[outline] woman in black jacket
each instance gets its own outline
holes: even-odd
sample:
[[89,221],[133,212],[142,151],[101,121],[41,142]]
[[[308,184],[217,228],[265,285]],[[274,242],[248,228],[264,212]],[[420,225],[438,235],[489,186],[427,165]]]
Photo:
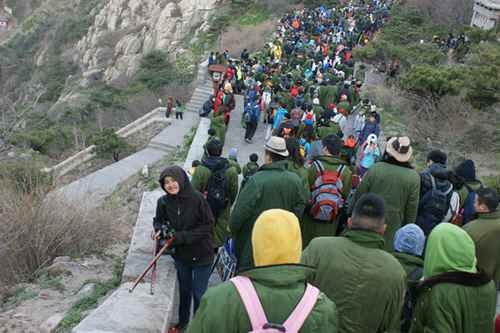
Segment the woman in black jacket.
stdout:
[[179,323],[168,332],[179,332],[187,326],[190,316],[191,302],[194,298],[194,312],[198,308],[200,300],[207,288],[214,255],[213,250],[212,231],[214,219],[208,204],[202,194],[194,190],[184,170],[176,165],[165,169],[161,174],[159,181],[162,188],[167,193],[159,199],[157,203],[156,215],[154,219],[154,228],[156,232],[162,229],[167,229],[169,233],[175,237],[172,247],[172,255],[175,261],[180,292],[179,317]]

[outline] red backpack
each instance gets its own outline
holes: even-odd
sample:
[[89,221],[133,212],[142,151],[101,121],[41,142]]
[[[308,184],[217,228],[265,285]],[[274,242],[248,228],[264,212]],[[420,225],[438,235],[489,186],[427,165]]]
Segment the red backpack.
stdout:
[[317,220],[327,223],[335,221],[337,219],[340,210],[344,204],[344,200],[341,193],[343,186],[341,176],[344,166],[345,165],[340,165],[335,171],[325,170],[321,162],[317,160],[313,161],[313,163],[317,170],[317,177],[314,183],[311,187],[311,203],[310,216]]
[[299,91],[298,87],[294,86],[293,86],[290,91],[290,92],[293,97],[297,97],[299,93]]

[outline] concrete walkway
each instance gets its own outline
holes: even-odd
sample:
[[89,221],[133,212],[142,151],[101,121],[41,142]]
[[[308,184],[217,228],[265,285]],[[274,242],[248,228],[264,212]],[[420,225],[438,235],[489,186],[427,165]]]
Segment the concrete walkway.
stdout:
[[223,156],[227,157],[230,149],[233,148],[238,148],[238,161],[243,167],[249,160],[249,156],[253,153],[257,153],[259,157],[258,165],[262,165],[263,161],[265,140],[267,125],[260,121],[251,144],[244,142],[245,129],[241,125],[241,121],[244,108],[244,97],[240,95],[236,95],[236,108],[231,113],[231,119],[226,134]]
[[184,115],[184,120],[172,120],[172,124],[165,129],[151,140],[150,144],[144,149],[124,159],[110,165],[87,176],[56,190],[55,195],[62,195],[71,202],[85,203],[88,207],[95,207],[102,203],[105,198],[112,194],[118,185],[132,176],[136,174],[143,168],[145,164],[151,165],[157,162],[168,154],[180,148],[183,144],[184,138],[199,121],[199,115],[193,112],[186,112]]
[[112,164],[87,176],[65,186],[51,193],[50,195],[61,195],[71,202],[75,202],[79,204],[85,204],[86,207],[90,208],[99,206],[105,198],[112,194],[118,185],[132,176],[136,174],[143,168],[145,164],[151,165],[157,162],[169,154],[181,148],[184,141],[184,137],[190,132],[193,127],[197,127],[199,122],[198,111],[212,93],[212,85],[208,78],[207,67],[209,62],[205,61],[198,68],[197,80],[198,84],[192,95],[190,100],[186,105],[186,111],[183,120],[172,119],[171,125],[166,128],[151,140],[148,146],[144,149],[122,160]]
[[132,281],[137,278],[153,257],[152,252],[154,244],[150,236],[152,229],[152,221],[155,214],[157,200],[164,194],[161,190],[144,193],[137,221],[128,253],[122,278],[123,284],[95,310],[73,329],[72,333],[157,333],[162,332],[170,318],[166,318],[165,314],[171,313],[175,300],[177,284],[175,267],[170,256],[163,256],[157,264],[157,282],[154,289],[154,296],[150,292],[150,275],[146,275],[146,283],[141,283],[133,293],[129,293],[128,289],[133,285]]

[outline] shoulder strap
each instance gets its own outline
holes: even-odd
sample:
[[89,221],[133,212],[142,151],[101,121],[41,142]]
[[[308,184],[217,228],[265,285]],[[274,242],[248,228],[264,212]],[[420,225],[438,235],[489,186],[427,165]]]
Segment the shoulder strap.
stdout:
[[252,284],[249,278],[244,276],[238,276],[231,279],[231,281],[234,285],[239,293],[246,310],[252,326],[252,330],[261,330],[268,321],[255,289]]
[[337,168],[338,176],[339,177],[341,176],[344,169],[344,164],[342,164]]
[[436,190],[437,186],[436,188],[436,184],[434,176],[431,174],[429,174],[430,176],[432,187],[433,190]]
[[317,173],[322,176],[324,173],[324,168],[321,162],[322,161],[316,160],[314,160],[313,163],[315,166],[318,172]]
[[299,303],[288,318],[283,325],[287,332],[299,332],[305,321],[313,309],[317,301],[320,291],[315,287],[309,284],[307,284],[305,292],[302,298]]

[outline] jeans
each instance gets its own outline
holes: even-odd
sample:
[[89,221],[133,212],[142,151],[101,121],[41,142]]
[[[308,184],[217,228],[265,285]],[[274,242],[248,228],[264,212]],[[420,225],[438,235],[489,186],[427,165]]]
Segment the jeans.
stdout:
[[195,313],[199,306],[201,298],[207,289],[208,287],[208,283],[211,271],[211,264],[202,266],[195,266],[191,263],[178,260],[175,260],[175,265],[177,272],[177,277],[179,284],[180,296],[179,313],[179,325],[182,327],[187,326],[190,318],[191,304],[192,298],[194,301],[194,309],[193,313]]
[[175,116],[176,114],[176,119],[179,119],[179,117],[182,121],[183,119],[183,113],[180,113],[176,112]]

